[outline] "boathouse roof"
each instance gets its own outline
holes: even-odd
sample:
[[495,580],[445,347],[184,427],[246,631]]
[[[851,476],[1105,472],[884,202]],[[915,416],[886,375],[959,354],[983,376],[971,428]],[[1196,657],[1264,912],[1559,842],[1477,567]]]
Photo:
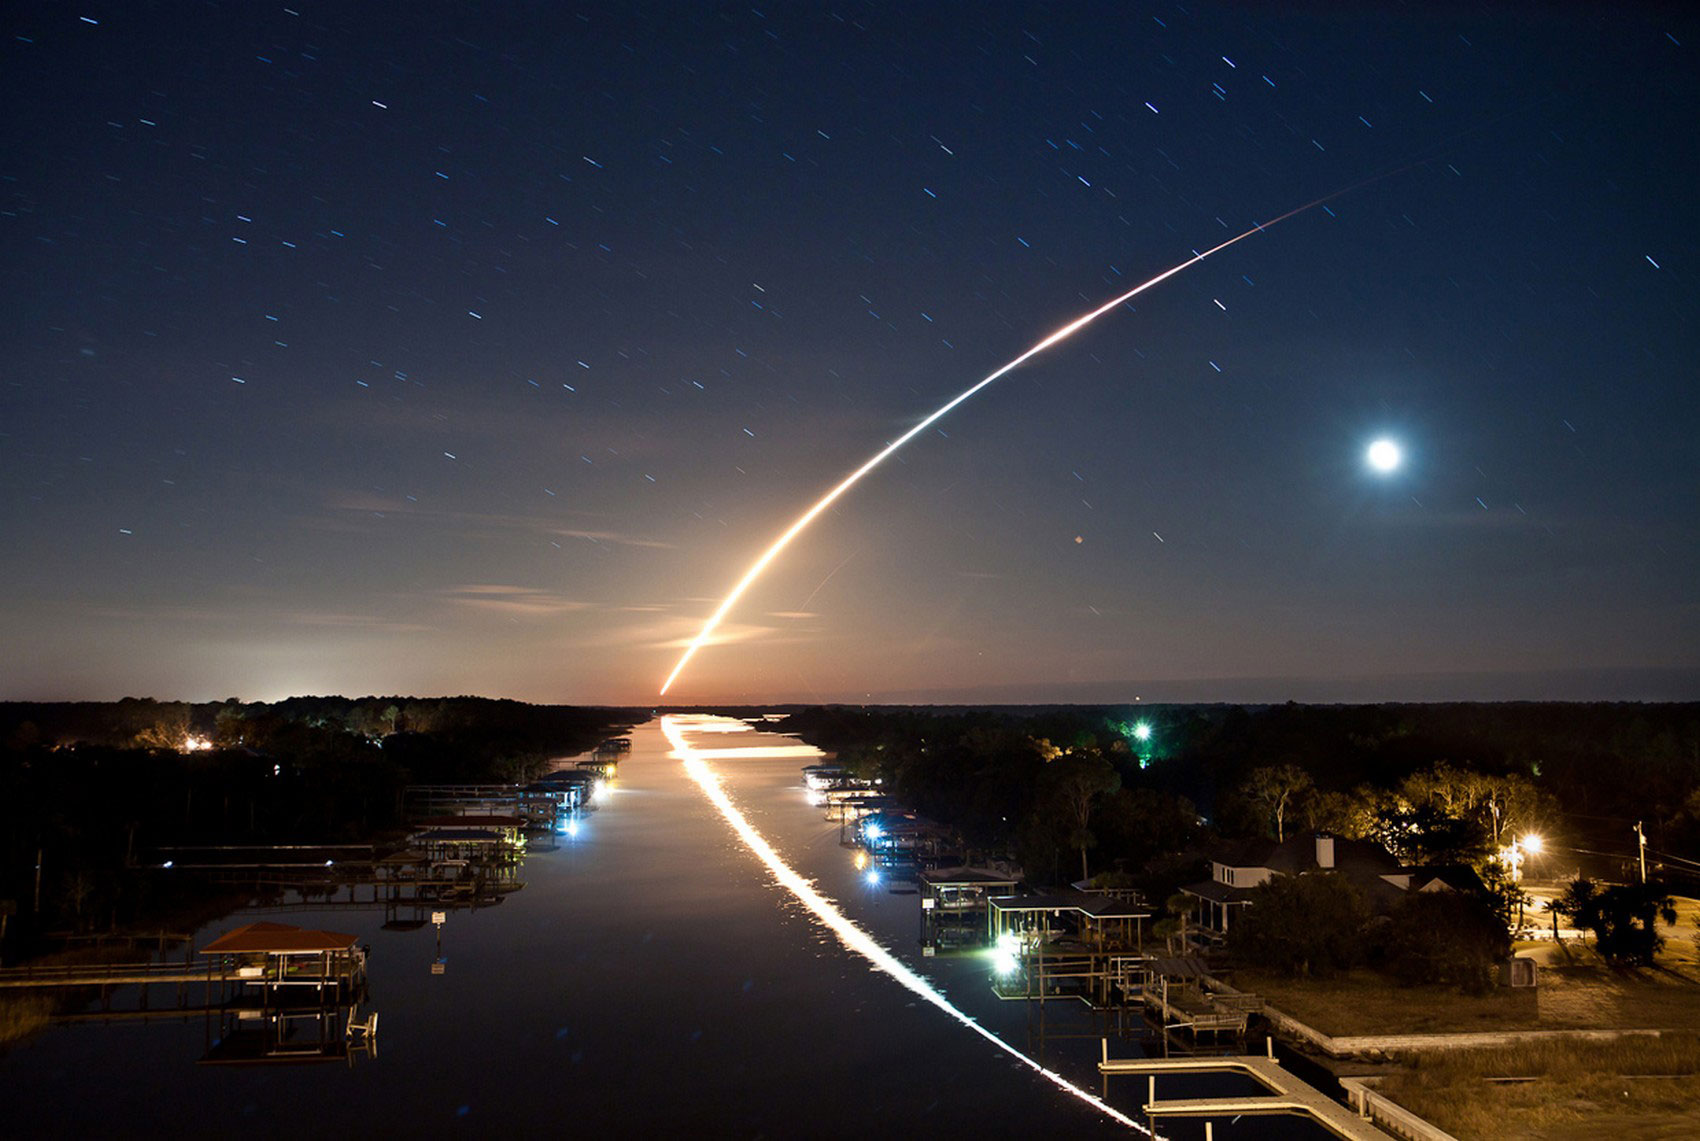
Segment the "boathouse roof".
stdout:
[[458,815],[451,814],[420,819],[417,825],[421,829],[430,830],[476,828],[519,828],[525,823],[522,817],[503,814],[472,814]]
[[427,829],[411,837],[409,842],[420,842],[430,844],[452,843],[484,845],[495,845],[507,843],[502,835],[495,830],[470,828],[445,828]]
[[932,868],[921,872],[921,879],[928,884],[1007,885],[1012,887],[1019,882],[1019,877],[1013,876],[989,869],[972,867]]
[[1147,919],[1151,913],[1148,907],[1093,893],[1065,890],[1042,894],[994,897],[989,900],[990,906],[996,910],[1010,912],[1027,912],[1073,910],[1096,919]]
[[328,931],[307,929],[271,922],[255,922],[225,933],[201,949],[202,954],[264,953],[269,954],[297,954],[350,950],[355,944],[358,936]]

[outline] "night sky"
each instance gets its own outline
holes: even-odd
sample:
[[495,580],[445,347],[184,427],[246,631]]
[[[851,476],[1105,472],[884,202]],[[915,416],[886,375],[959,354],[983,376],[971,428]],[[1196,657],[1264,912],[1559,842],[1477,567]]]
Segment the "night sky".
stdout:
[[[671,692],[680,701],[1700,698],[1700,387],[1697,382],[1700,21],[1683,7],[1269,4],[662,5],[91,3],[6,7],[0,157],[0,698],[274,699],[302,693],[482,694],[552,702],[649,702],[689,638],[757,553],[821,493],[920,418],[1072,317],[1237,232],[1346,187],[1353,189],[1191,268],[985,390],[870,476],[784,554]],[[1398,440],[1405,463],[1382,475],[1364,457],[1378,437]]]

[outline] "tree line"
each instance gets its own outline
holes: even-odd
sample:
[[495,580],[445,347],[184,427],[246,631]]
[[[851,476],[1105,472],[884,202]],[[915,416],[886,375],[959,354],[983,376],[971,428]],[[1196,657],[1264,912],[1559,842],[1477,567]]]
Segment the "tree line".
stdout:
[[[1184,926],[1193,897],[1174,895],[1177,886],[1208,875],[1207,855],[1220,842],[1323,832],[1379,844],[1405,865],[1460,865],[1475,870],[1486,891],[1415,895],[1380,915],[1340,876],[1279,877],[1260,888],[1231,943],[1241,956],[1279,969],[1319,974],[1358,965],[1377,965],[1403,982],[1443,982],[1472,989],[1488,985],[1528,902],[1519,882],[1524,872],[1575,873],[1592,851],[1597,874],[1625,882],[1559,901],[1612,962],[1648,961],[1659,944],[1655,921],[1669,912],[1670,886],[1637,883],[1631,827],[1641,821],[1654,853],[1654,881],[1700,865],[1700,705],[1576,704],[1288,706],[1178,706],[1018,710],[815,708],[798,711],[784,724],[919,811],[957,830],[966,847],[1013,854],[1038,886],[1089,878],[1138,886],[1153,900],[1171,900],[1165,930]],[[1549,842],[1537,855],[1530,836]]]
[[411,783],[507,782],[528,779],[553,757],[585,751],[609,734],[646,717],[646,711],[535,705],[479,698],[306,697],[273,703],[243,702],[185,703],[132,699],[108,703],[0,703],[0,908],[11,902],[8,944],[15,948],[46,932],[120,927],[186,904],[179,880],[144,873],[160,848],[183,845],[372,842],[403,827],[403,789]]

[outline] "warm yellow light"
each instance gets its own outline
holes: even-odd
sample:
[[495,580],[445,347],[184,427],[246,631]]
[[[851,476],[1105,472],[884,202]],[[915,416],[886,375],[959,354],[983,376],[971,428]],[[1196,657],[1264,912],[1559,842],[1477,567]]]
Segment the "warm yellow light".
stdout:
[[1523,837],[1520,842],[1524,851],[1533,854],[1540,854],[1544,848],[1544,840],[1539,834],[1531,834]]

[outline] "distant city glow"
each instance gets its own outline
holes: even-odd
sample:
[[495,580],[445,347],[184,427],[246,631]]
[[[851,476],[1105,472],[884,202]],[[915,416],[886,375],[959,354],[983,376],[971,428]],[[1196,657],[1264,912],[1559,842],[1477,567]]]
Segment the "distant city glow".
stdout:
[[923,977],[917,974],[841,913],[832,902],[820,894],[812,883],[795,872],[733,803],[704,758],[718,755],[716,750],[697,750],[686,740],[685,731],[695,731],[711,720],[698,715],[667,715],[662,718],[662,730],[689,775],[745,845],[766,866],[777,882],[791,892],[846,948],[868,960],[872,966],[1059,1087],[1114,1120],[1151,1137],[1151,1132],[1132,1118],[1016,1049],[953,1005]]
[[1382,438],[1373,442],[1367,450],[1366,459],[1371,468],[1382,473],[1389,473],[1395,470],[1403,463],[1403,451],[1396,442],[1387,438]]

